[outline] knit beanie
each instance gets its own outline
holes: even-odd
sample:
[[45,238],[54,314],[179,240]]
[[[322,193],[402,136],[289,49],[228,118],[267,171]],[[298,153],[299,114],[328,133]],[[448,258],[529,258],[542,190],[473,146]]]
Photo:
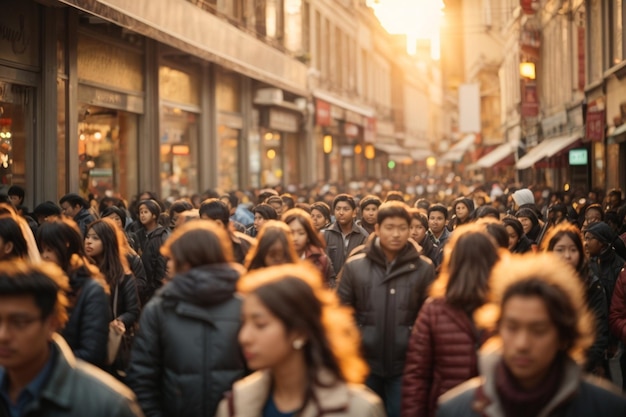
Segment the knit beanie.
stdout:
[[599,241],[605,244],[610,245],[615,241],[616,235],[612,230],[608,224],[601,222],[597,222],[590,225],[586,228],[585,232],[591,234]]
[[531,190],[530,190],[526,188],[524,189],[520,189],[513,193],[512,197],[517,205],[522,206],[526,204],[535,204],[535,201],[534,196]]

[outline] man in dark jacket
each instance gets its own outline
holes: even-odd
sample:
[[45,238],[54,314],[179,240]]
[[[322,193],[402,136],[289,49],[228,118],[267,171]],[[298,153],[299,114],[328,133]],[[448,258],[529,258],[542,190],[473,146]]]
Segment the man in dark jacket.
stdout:
[[409,241],[411,216],[406,205],[400,202],[393,201],[380,205],[375,229],[376,237],[369,240],[363,252],[353,256],[345,263],[339,278],[338,294],[342,302],[354,308],[356,321],[361,330],[364,355],[370,368],[370,375],[365,383],[383,399],[389,417],[400,416],[401,382],[409,336],[417,315],[427,295],[429,286],[434,279],[434,269],[432,263],[421,256],[413,243]]
[[213,197],[202,202],[199,209],[199,215],[201,219],[211,220],[214,221],[222,227],[228,232],[231,242],[236,263],[243,264],[246,256],[252,245],[253,239],[243,233],[233,230],[229,227],[230,221],[230,212],[228,206],[222,201]]
[[138,417],[143,415],[132,392],[104,372],[75,358],[66,342],[56,332],[67,320],[65,294],[69,288],[67,278],[58,268],[50,264],[28,265],[22,262],[13,261],[0,264],[0,364],[0,416],[96,416]]
[[77,224],[83,236],[85,236],[86,230],[88,225],[95,220],[88,210],[88,204],[86,200],[77,194],[73,193],[65,194],[60,200],[59,203],[63,212],[63,214],[74,220]]
[[612,248],[612,244],[618,237],[605,222],[596,222],[586,228],[584,235],[585,248],[590,256],[590,268],[595,275],[599,278],[607,297],[607,306],[611,305],[612,296],[616,282],[621,270],[625,265],[626,261],[619,256]]
[[575,355],[584,352],[592,342],[593,326],[585,303],[584,290],[579,280],[572,279],[573,270],[550,254],[520,256],[516,258],[505,258],[494,270],[492,276],[506,278],[492,281],[494,307],[483,324],[496,325],[501,343],[501,351],[488,353],[481,357],[479,376],[457,387],[440,397],[437,417],[520,416],[558,416],[579,417],[596,416],[619,417],[626,415],[626,398],[608,384],[602,385],[596,380],[585,380],[581,367],[574,360]]
[[326,252],[331,261],[336,273],[339,273],[350,253],[357,247],[364,243],[369,235],[366,230],[356,224],[355,220],[356,214],[356,204],[353,197],[347,194],[338,194],[333,201],[332,207],[336,220],[326,229],[322,230],[326,243]]

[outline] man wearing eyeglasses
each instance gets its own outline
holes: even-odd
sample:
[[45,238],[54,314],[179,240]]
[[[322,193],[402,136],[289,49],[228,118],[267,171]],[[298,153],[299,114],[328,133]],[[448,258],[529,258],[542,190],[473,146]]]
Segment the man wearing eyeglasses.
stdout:
[[55,266],[50,264],[32,265],[17,261],[0,263],[0,416],[113,416],[134,417],[143,416],[133,393],[127,388],[102,371],[75,358],[66,342],[56,333],[67,321],[65,290],[69,289],[67,277]]

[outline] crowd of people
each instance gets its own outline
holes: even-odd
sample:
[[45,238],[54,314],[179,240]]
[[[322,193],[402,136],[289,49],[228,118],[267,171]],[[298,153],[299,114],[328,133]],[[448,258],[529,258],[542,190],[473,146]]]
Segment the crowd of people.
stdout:
[[88,200],[74,193],[39,204],[30,213],[23,205],[25,190],[14,185],[0,200],[0,415],[241,416],[385,416],[392,417],[473,416],[626,415],[626,204],[619,190],[589,192],[583,196],[527,188],[505,189],[493,184],[453,195],[431,193],[430,199],[392,189],[319,187],[300,194],[269,188],[248,195],[207,190],[203,195],[163,202],[154,192],[141,193],[130,203],[114,196]]

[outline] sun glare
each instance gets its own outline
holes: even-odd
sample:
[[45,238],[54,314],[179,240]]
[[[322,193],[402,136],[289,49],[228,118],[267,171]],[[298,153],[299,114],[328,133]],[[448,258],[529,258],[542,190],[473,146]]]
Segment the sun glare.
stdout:
[[407,51],[411,54],[415,52],[416,39],[426,39],[431,41],[431,55],[433,59],[439,59],[440,39],[440,29],[443,19],[443,0],[368,0],[368,6],[372,7],[381,23],[390,34],[407,34]]

